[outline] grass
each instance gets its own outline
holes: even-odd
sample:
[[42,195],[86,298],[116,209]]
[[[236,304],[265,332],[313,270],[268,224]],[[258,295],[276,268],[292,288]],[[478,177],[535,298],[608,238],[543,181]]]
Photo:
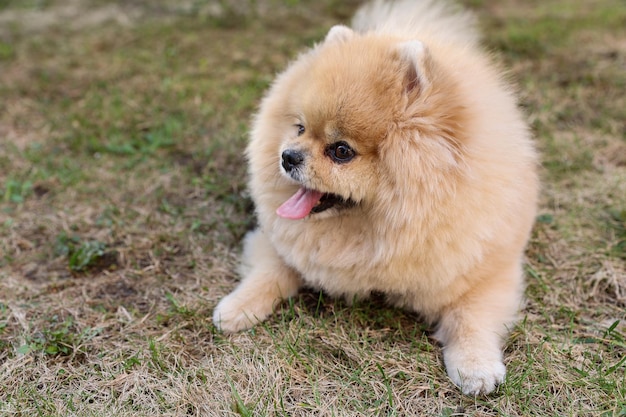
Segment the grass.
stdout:
[[246,167],[242,156],[251,115],[272,78],[301,49],[321,38],[332,24],[346,20],[358,3],[354,1],[156,2],[76,1],[71,11],[55,0],[21,2],[0,0],[0,379],[0,415],[59,416],[245,415],[524,416],[626,416],[626,10],[621,0],[580,2],[572,0],[514,1],[475,0],[464,2],[479,15],[487,46],[504,60],[519,87],[521,100],[543,155],[541,209],[527,253],[528,302],[506,345],[507,381],[492,396],[472,398],[461,395],[444,373],[439,346],[430,338],[430,330],[413,314],[388,308],[378,298],[351,306],[307,290],[283,305],[271,320],[243,334],[228,336],[217,333],[209,318],[218,300],[236,286],[235,268],[243,234],[255,224],[245,186]]

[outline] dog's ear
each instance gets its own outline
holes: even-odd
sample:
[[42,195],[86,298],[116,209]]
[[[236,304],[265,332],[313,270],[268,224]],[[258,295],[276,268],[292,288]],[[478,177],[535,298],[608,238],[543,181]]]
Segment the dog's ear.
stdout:
[[343,25],[334,25],[329,31],[325,39],[325,43],[345,42],[351,38],[354,34],[353,30]]
[[413,40],[402,43],[398,46],[398,52],[402,60],[406,63],[404,89],[409,96],[413,96],[427,89],[430,84],[428,77],[428,71],[430,64],[430,58],[428,50],[423,43],[417,40]]

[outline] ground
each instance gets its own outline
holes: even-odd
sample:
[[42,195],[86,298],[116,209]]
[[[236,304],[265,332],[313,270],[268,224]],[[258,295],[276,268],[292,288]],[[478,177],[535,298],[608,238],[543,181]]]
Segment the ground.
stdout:
[[254,225],[253,209],[246,190],[244,150],[250,117],[275,74],[303,48],[322,38],[331,25],[347,21],[359,2],[246,0],[202,1],[0,0],[0,381],[0,415],[31,416],[275,415],[582,416],[626,416],[626,8],[622,0],[467,0],[463,3],[478,15],[486,46],[507,65],[542,154],[543,186],[540,211],[526,255],[527,303],[506,345],[507,380],[492,396],[464,397],[445,375],[440,350],[427,326],[414,315],[387,307],[377,298],[351,306],[310,290],[283,304],[272,320],[240,335],[224,336],[211,323],[212,308],[238,283],[235,271],[242,236]]

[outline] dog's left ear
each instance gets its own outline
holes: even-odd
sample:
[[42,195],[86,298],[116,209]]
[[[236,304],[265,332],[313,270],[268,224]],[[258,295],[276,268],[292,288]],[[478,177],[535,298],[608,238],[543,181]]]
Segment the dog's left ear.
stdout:
[[428,71],[430,64],[430,58],[428,50],[423,43],[417,40],[414,40],[401,43],[398,47],[398,52],[401,58],[407,65],[405,72],[405,84],[404,82],[405,92],[412,97],[415,93],[419,93],[427,89],[430,84],[428,77]]
[[325,39],[325,43],[345,42],[351,38],[354,34],[353,30],[343,25],[334,25],[329,31]]

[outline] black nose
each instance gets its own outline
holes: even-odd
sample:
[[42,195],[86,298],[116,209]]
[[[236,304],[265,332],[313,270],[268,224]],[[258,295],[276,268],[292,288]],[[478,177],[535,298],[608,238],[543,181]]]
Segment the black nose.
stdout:
[[304,156],[302,152],[288,149],[282,153],[282,165],[286,172],[289,172],[301,165],[304,160]]

